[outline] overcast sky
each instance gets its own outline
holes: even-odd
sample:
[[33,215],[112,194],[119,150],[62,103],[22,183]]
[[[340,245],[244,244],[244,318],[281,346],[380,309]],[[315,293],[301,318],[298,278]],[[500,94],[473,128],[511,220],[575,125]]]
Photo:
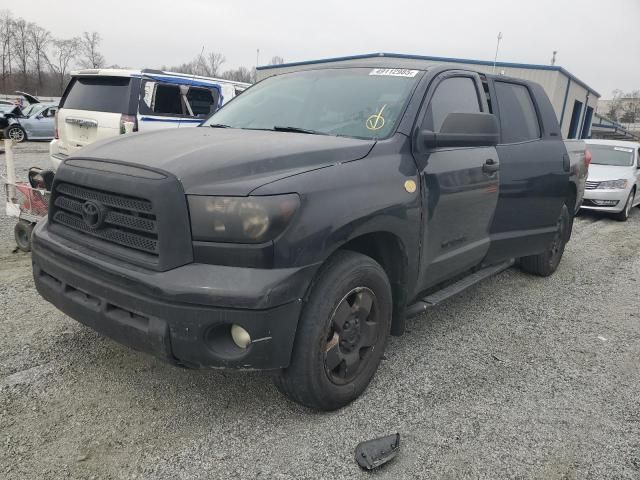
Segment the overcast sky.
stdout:
[[558,50],[558,63],[608,98],[613,89],[640,89],[640,0],[447,0],[443,1],[413,0],[317,0],[241,0],[112,0],[101,2],[86,0],[20,0],[6,5],[15,15],[40,24],[58,37],[72,37],[84,31],[98,31],[103,37],[102,50],[109,64],[146,68],[180,64],[197,56],[201,49],[223,53],[228,61],[223,67],[254,66],[256,62],[256,48],[260,48],[260,64],[267,63],[273,55],[283,56],[286,62],[383,51],[391,52],[492,60],[495,53],[496,37],[500,30],[503,34],[498,60],[549,65],[553,50]]

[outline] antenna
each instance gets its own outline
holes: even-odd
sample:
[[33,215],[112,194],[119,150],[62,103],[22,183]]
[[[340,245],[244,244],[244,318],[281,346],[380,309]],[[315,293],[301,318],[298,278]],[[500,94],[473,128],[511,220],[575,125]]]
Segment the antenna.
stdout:
[[493,65],[492,73],[495,73],[496,66],[498,54],[500,43],[503,37],[501,32],[499,32],[497,38],[497,43],[495,55]]
[[[196,70],[198,66],[202,61],[202,60],[205,47],[203,44],[200,54],[197,58],[198,59],[193,71],[190,82],[188,86],[187,91],[192,87],[195,80],[196,74]],[[186,106],[190,111],[191,109],[185,97],[184,101],[185,101]],[[181,118],[178,124],[178,128],[180,128],[182,122],[182,118]],[[190,114],[193,114],[192,110]],[[182,97],[182,93],[181,91],[181,95]]]
[[556,58],[558,51],[554,49],[551,61],[551,65],[554,66],[556,62]]

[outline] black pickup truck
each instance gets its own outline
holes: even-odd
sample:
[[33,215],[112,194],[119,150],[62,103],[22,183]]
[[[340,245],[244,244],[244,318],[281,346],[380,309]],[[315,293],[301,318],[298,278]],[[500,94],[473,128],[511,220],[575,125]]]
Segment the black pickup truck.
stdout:
[[70,316],[120,342],[187,368],[271,369],[278,389],[297,402],[322,410],[337,409],[361,395],[376,372],[389,335],[402,335],[406,320],[468,286],[517,262],[522,270],[545,277],[556,271],[569,235],[579,193],[569,174],[569,159],[552,106],[542,88],[533,82],[419,63],[399,66],[385,57],[366,66],[310,69],[271,77],[253,86],[196,128],[127,135],[93,144],[64,161],[55,176],[48,220],[39,223],[33,234],[33,273],[39,294]]

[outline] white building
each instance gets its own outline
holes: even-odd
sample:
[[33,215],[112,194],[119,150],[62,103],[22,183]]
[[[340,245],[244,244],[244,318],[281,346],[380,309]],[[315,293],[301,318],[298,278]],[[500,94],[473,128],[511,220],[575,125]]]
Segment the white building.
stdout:
[[[495,73],[535,81],[543,87],[550,99],[558,118],[564,138],[586,138],[590,137],[593,115],[601,95],[585,83],[564,69],[558,66],[497,62],[495,66]],[[425,65],[442,64],[471,69],[484,73],[494,73],[494,63],[489,61],[426,56],[409,55],[390,53],[374,53],[368,54],[263,66],[257,68],[257,79],[260,80],[279,73],[315,68],[319,65],[325,66],[371,66],[377,57],[393,58],[399,68],[415,66],[417,61]]]

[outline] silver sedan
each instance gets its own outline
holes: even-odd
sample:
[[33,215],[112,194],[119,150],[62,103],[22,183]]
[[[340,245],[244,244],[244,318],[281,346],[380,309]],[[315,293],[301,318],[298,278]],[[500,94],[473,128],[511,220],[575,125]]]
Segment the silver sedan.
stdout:
[[631,213],[633,207],[640,204],[640,143],[611,140],[586,140],[587,148],[591,153],[592,159],[585,188],[584,198],[581,209],[596,210],[613,213],[618,220],[626,221]]

